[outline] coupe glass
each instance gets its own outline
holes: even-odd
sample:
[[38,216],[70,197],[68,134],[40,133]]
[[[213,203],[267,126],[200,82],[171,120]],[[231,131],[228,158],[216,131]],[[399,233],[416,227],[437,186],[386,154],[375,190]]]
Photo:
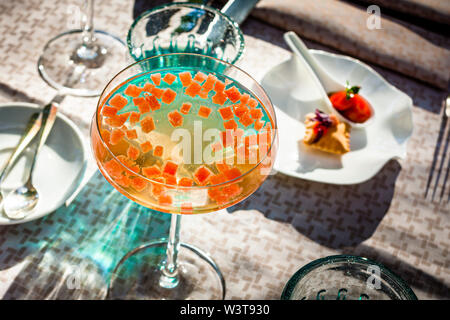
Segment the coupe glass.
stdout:
[[[189,244],[181,243],[179,238],[180,221],[182,214],[210,213],[239,203],[256,191],[270,173],[274,160],[277,143],[275,113],[269,98],[260,85],[246,73],[237,67],[221,60],[199,54],[166,54],[138,61],[117,74],[108,84],[101,95],[91,125],[91,139],[93,152],[101,173],[117,190],[133,201],[158,212],[172,214],[168,239],[150,242],[132,250],[122,258],[114,270],[108,291],[108,298],[126,299],[223,299],[226,296],[225,281],[216,263],[205,252]],[[171,113],[180,109],[186,98],[192,104],[190,112],[185,112],[181,133],[187,132],[189,137],[193,136],[194,159],[196,154],[196,123],[202,120],[203,128],[220,126],[219,130],[223,130],[223,123],[217,110],[221,106],[213,105],[210,99],[196,96],[190,99],[179,91],[188,89],[176,89],[181,86],[181,72],[188,72],[214,75],[217,79],[225,79],[223,83],[228,87],[236,86],[242,91],[241,101],[244,103],[244,92],[254,98],[264,112],[265,128],[259,128],[260,137],[266,136],[267,145],[258,144],[259,156],[253,158],[253,161],[236,162],[228,157],[221,165],[203,160],[192,163],[184,160],[184,150],[191,150],[192,143],[184,149],[181,159],[171,136],[175,130],[169,123]],[[113,101],[121,93],[127,98],[126,88],[138,89],[137,93],[129,91],[130,95],[139,95],[140,90],[154,87],[151,83],[151,75],[160,74],[163,78],[159,86],[173,89],[182,97],[170,104],[162,103],[159,109],[145,114],[145,119],[149,113],[154,119],[154,130],[146,135],[141,117],[140,124],[132,127],[137,130],[139,146],[151,140],[153,151],[149,152],[148,158],[138,158],[135,162],[126,160],[122,154],[128,154],[134,141],[124,138],[112,145],[112,130],[130,129],[128,124],[109,122],[105,119],[103,106],[113,105]],[[178,183],[169,182],[167,175],[165,179],[149,178],[143,169],[154,164],[165,163],[162,171],[167,172],[167,153],[171,160],[178,159]],[[181,185],[181,177],[195,177],[195,181],[201,181],[199,166],[208,167],[208,170],[212,174],[208,184],[196,183],[190,186]],[[131,98],[121,105],[121,115],[136,109]],[[201,105],[211,106],[210,117],[199,116]],[[171,86],[164,82],[168,73],[178,76]],[[156,145],[164,146],[165,157],[156,153]],[[237,138],[223,152],[237,147]],[[256,133],[248,128],[231,132]],[[211,182],[213,176],[224,180]],[[241,136],[240,142],[252,140]],[[120,129],[111,129],[109,126],[112,123]],[[246,156],[250,157],[250,147],[246,149]],[[170,200],[161,196],[162,189]],[[132,186],[137,182],[138,188]],[[133,100],[136,103],[143,99]],[[225,171],[217,171],[216,167]],[[200,149],[201,155],[205,149]]]
[[94,0],[85,0],[85,11],[81,20],[82,25],[81,29],[70,30],[58,35],[50,40],[45,46],[43,51],[38,61],[38,69],[41,76],[49,85],[58,90],[63,91],[68,94],[78,96],[98,96],[104,87],[105,79],[110,79],[124,66],[127,56],[125,43],[117,37],[104,31],[98,30],[94,30],[93,22],[94,12]]
[[196,53],[211,56],[233,64],[240,59],[244,51],[244,37],[237,23],[221,12],[211,7],[205,5],[188,3],[173,3],[156,7],[141,14],[133,23],[128,33],[127,40],[129,51],[134,60],[138,61],[153,56],[170,53]]
[[409,286],[398,276],[384,266],[366,258],[356,256],[344,255],[335,255],[316,260],[303,267],[295,273],[285,286],[281,298],[283,300],[393,300],[417,300],[416,296]]

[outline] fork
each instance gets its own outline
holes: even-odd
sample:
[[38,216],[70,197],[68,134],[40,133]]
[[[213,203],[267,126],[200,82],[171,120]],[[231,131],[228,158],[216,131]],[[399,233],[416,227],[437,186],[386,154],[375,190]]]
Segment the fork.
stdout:
[[[437,175],[434,181],[431,198],[433,202],[438,190],[441,176],[444,169],[444,165],[447,159],[447,163],[443,180],[442,185],[439,196],[439,201],[441,201],[444,197],[449,176],[450,172],[450,156],[448,150],[450,142],[450,125],[447,129],[448,120],[450,117],[450,96],[446,96],[448,97],[443,101],[443,113],[438,137],[434,153],[431,167],[427,182],[425,194],[424,198],[427,198],[434,175],[440,152],[441,154],[439,166],[437,169]],[[446,201],[450,203],[450,189],[448,195]],[[445,140],[444,144],[442,143],[445,136]],[[446,136],[444,135],[447,132]]]

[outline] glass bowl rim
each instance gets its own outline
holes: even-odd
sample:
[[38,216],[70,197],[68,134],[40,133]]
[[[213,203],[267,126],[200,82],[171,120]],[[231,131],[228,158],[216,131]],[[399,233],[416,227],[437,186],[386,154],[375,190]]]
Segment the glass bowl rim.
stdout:
[[407,283],[395,273],[383,265],[368,258],[352,255],[333,255],[321,258],[312,261],[297,270],[291,277],[286,284],[281,295],[281,300],[289,300],[295,287],[301,279],[302,279],[309,273],[322,266],[332,264],[338,264],[343,262],[356,263],[360,263],[364,265],[375,265],[380,268],[381,272],[385,274],[399,286],[403,294],[410,300],[418,300],[416,295]]
[[[95,128],[103,146],[113,158],[115,160],[128,171],[150,183],[156,184],[170,188],[176,188],[182,190],[196,190],[207,189],[215,187],[220,187],[228,185],[245,177],[259,167],[266,159],[270,155],[271,151],[276,151],[274,147],[278,138],[278,131],[276,115],[272,101],[263,88],[254,78],[245,71],[234,65],[225,61],[206,55],[191,53],[168,53],[170,54],[165,54],[154,56],[137,61],[129,65],[120,71],[106,84],[99,97],[95,111],[94,117],[95,119]],[[104,104],[101,103],[104,97],[104,93],[108,87],[117,77],[130,68],[141,63],[145,63],[149,60],[161,58],[165,56],[195,56],[213,60],[217,62],[225,64],[232,68],[236,69],[247,77],[257,85],[270,103],[273,113],[273,117],[272,119],[274,126],[270,131],[273,132],[271,144],[263,158],[250,169],[235,178],[215,185],[197,186],[184,187],[184,186],[173,185],[156,181],[142,175],[142,174],[133,172],[130,168],[120,161],[103,140],[98,123],[99,108]]]
[[239,37],[240,41],[240,46],[237,54],[235,58],[231,61],[226,63],[235,64],[242,57],[245,50],[245,42],[244,37],[242,31],[237,23],[230,17],[226,15],[219,10],[214,8],[207,5],[195,3],[183,2],[173,2],[154,7],[154,8],[147,10],[142,13],[134,20],[129,29],[127,35],[127,45],[130,55],[134,60],[134,61],[138,61],[132,51],[131,39],[131,35],[137,24],[143,19],[150,15],[163,10],[173,7],[196,8],[206,10],[222,17],[230,23],[238,32]]

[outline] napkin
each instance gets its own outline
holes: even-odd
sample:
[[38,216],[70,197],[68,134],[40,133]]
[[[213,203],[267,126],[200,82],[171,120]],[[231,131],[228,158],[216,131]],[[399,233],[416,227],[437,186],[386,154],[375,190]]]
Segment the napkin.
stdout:
[[332,0],[311,1],[307,0],[261,0],[256,8],[252,11],[252,16],[286,30],[293,30],[300,36],[321,43],[355,57],[384,67],[423,81],[445,90],[449,81],[450,59],[450,41],[444,37],[427,31],[390,18],[384,17],[381,11],[379,28],[372,28],[377,26],[375,16],[371,16],[365,8],[357,7],[348,3]]

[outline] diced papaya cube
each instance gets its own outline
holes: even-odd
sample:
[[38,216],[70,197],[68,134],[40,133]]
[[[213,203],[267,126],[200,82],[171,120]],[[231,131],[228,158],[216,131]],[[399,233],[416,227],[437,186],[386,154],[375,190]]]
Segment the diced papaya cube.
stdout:
[[233,180],[241,176],[242,175],[240,170],[237,168],[234,167],[224,172],[225,175],[228,180],[229,181]]
[[164,81],[168,84],[170,85],[176,80],[176,76],[170,73],[168,73],[164,76],[163,81]]
[[113,159],[111,159],[103,164],[103,167],[109,175],[110,177],[115,178],[120,178],[125,169],[117,160]]
[[143,167],[142,170],[143,175],[149,178],[156,177],[162,176],[161,175],[161,171],[159,167],[155,165],[148,167]]
[[159,145],[155,147],[153,152],[154,156],[162,157],[164,148],[162,148],[164,147]]
[[219,142],[217,142],[211,145],[211,147],[212,151],[216,152],[221,150],[223,147],[221,143]]
[[105,122],[112,127],[121,127],[124,125],[128,118],[130,114],[129,112],[119,115],[116,115],[112,117],[108,118],[105,119]]
[[193,212],[193,208],[192,203],[182,203],[180,207],[180,213],[183,214],[192,214]]
[[161,74],[159,73],[155,73],[155,74],[150,75],[151,79],[155,85],[159,86],[161,82]]
[[163,103],[170,104],[175,100],[177,94],[176,93],[176,92],[169,88],[165,90],[161,98]]
[[231,107],[222,107],[224,108],[219,108],[218,110],[223,120],[229,120],[234,118],[234,115],[232,110]]
[[212,109],[208,107],[204,106],[200,106],[198,113],[199,116],[204,118],[208,118],[209,116],[212,111]]
[[258,103],[256,99],[252,98],[250,98],[247,104],[252,108],[254,108],[258,106]]
[[144,133],[148,133],[155,129],[155,125],[152,117],[150,116],[148,116],[146,117],[140,121],[141,128]]
[[165,182],[164,178],[160,177],[159,177],[152,179],[156,182],[152,182],[151,185],[151,191],[154,196],[157,197],[163,193],[165,189],[165,187],[161,184],[165,183]]
[[150,104],[146,98],[144,97],[133,98],[133,103],[137,106],[141,114],[142,114],[146,113],[150,111]]
[[152,92],[155,87],[154,85],[150,83],[146,83],[142,89],[142,91],[144,91],[150,93]]
[[193,184],[193,180],[189,178],[185,177],[181,178],[178,182],[178,185],[184,187],[191,187]]
[[178,74],[181,82],[184,87],[186,87],[190,85],[192,81],[192,76],[190,72],[182,72]]
[[217,163],[215,164],[218,171],[222,173],[230,169],[230,167],[225,163]]
[[164,92],[164,89],[157,88],[155,87],[152,91],[151,93],[158,99],[162,99],[161,98]]
[[241,96],[241,95],[238,89],[234,86],[224,91],[225,94],[227,95],[228,99],[234,103],[240,100]]
[[126,188],[130,186],[131,182],[131,180],[128,176],[124,175],[123,175],[119,177],[114,179],[115,182],[121,186]]
[[225,86],[226,87],[224,82],[217,80],[214,85],[214,91],[219,92],[223,92],[225,90]]
[[140,113],[136,112],[131,112],[130,114],[129,121],[131,126],[134,126],[138,121],[139,123],[140,117]]
[[128,149],[127,150],[127,155],[130,159],[135,160],[137,160],[139,156],[140,152],[137,148],[131,145],[130,145]]
[[107,143],[108,145],[110,142],[110,131],[105,129],[103,130],[101,130],[100,134],[103,141]]
[[177,184],[177,180],[175,176],[165,175],[164,176],[164,180],[167,185],[171,185],[176,186]]
[[236,104],[238,105],[234,105],[233,108],[234,114],[239,118],[241,118],[244,114],[248,112],[248,107],[244,105]]
[[244,105],[248,103],[250,96],[249,94],[245,93],[243,95],[242,93],[240,100],[240,104],[243,104]]
[[114,117],[117,113],[118,109],[113,107],[107,106],[105,105],[102,109],[102,115],[108,117]]
[[234,142],[233,131],[231,130],[226,130],[222,132],[221,133],[222,143],[224,147],[232,146]]
[[152,150],[152,144],[148,141],[145,142],[141,144],[140,145],[141,149],[143,153],[150,152],[148,151]]
[[145,179],[136,176],[131,179],[131,187],[135,189],[137,191],[142,191],[147,187],[147,183]]
[[236,130],[238,127],[238,125],[234,119],[227,121],[223,123],[225,129],[232,130]]
[[227,181],[226,177],[223,173],[219,173],[219,174],[211,176],[209,182],[213,185],[217,185],[223,183],[225,183]]
[[131,140],[133,139],[137,139],[138,135],[137,137],[137,131],[134,129],[130,129],[132,130],[127,130],[126,133],[127,138]]
[[115,145],[117,144],[124,138],[125,134],[121,129],[115,129],[111,131],[110,142],[111,145]]
[[178,168],[178,164],[175,163],[175,162],[168,160],[165,164],[163,168],[163,174],[166,174],[171,176],[175,176],[176,173]]
[[172,203],[172,197],[169,195],[160,195],[158,198],[158,204],[162,206],[170,206]]
[[254,129],[257,131],[261,130],[263,127],[265,122],[260,120],[256,120],[254,124]]
[[222,192],[224,194],[231,198],[233,198],[240,194],[242,192],[242,188],[238,185],[236,184],[233,184],[223,187]]
[[199,71],[199,73],[198,71],[194,77],[194,80],[200,82],[200,83],[204,81],[207,77],[207,75]]
[[128,100],[120,94],[116,94],[115,96],[111,98],[109,103],[111,106],[116,108],[120,110],[128,104]]
[[168,119],[172,126],[174,127],[178,127],[182,125],[183,123],[183,116],[176,110],[173,111],[168,113]]
[[252,123],[253,125],[254,119],[251,118],[253,117],[250,117],[249,113],[245,113],[239,120],[239,121],[243,126],[247,127],[251,125]]
[[205,99],[209,98],[208,97],[209,91],[207,91],[202,88],[198,94],[200,98]]
[[192,82],[185,90],[185,94],[189,96],[194,97],[199,93],[201,89],[201,85],[200,84],[196,82]]
[[191,110],[192,104],[190,103],[183,103],[180,109],[180,112],[186,115],[187,113],[188,115],[190,108]]
[[194,178],[195,182],[199,185],[205,185],[208,181],[209,177],[213,174],[208,168],[202,165],[194,172]]
[[204,82],[202,86],[202,90],[206,91],[208,92],[214,88],[214,85],[217,80],[217,79],[213,74],[209,74],[207,77],[206,81]]
[[212,102],[216,104],[223,105],[226,101],[228,99],[226,94],[224,92],[220,91],[218,91],[212,98]]
[[250,111],[250,116],[254,119],[258,119],[258,120],[262,118],[263,117],[263,113],[261,109],[257,108],[252,108]]
[[127,88],[125,89],[124,93],[127,95],[135,98],[139,96],[142,90],[142,89],[133,84],[129,84]]
[[155,111],[161,108],[161,104],[160,103],[157,99],[155,95],[147,95],[146,98],[152,111]]
[[135,162],[128,157],[124,155],[118,155],[117,158],[123,165],[129,168],[135,165]]

